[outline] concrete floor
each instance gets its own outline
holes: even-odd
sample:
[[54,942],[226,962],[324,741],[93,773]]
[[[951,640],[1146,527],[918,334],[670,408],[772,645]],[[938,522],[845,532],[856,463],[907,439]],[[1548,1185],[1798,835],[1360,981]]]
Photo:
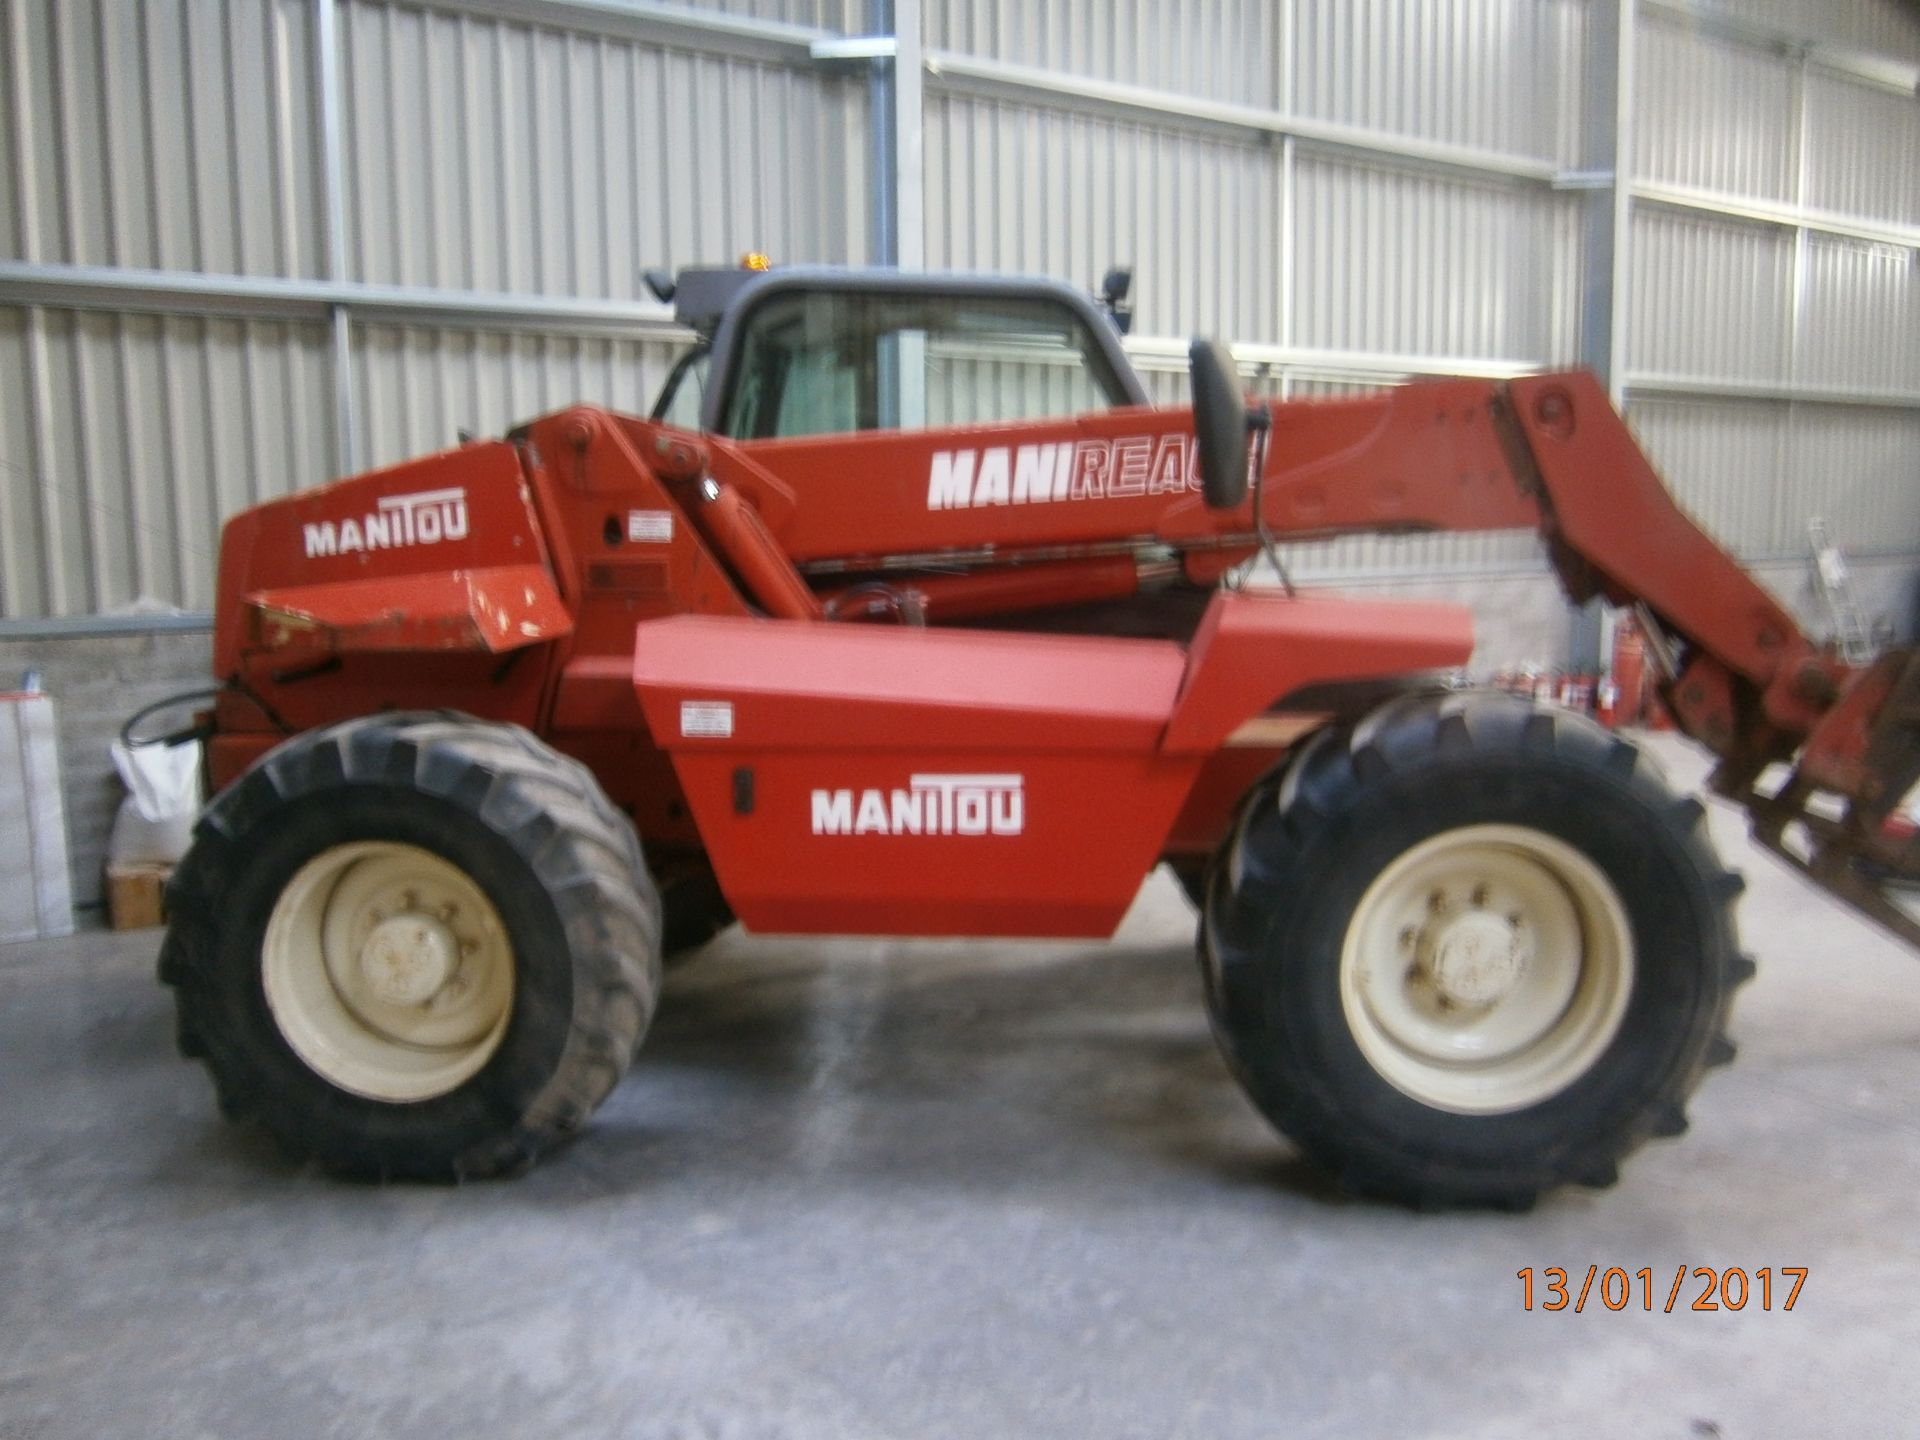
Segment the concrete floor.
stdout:
[[[1165,875],[1151,881],[1113,944],[1008,946],[725,939],[674,981],[644,1057],[583,1140],[521,1181],[442,1190],[351,1186],[287,1165],[259,1137],[222,1125],[201,1072],[173,1056],[168,1003],[151,976],[155,934],[0,948],[0,1437],[485,1435],[698,1437],[1359,1436],[1769,1436],[1913,1434],[1920,1397],[1915,1093],[1920,1091],[1920,962],[1744,849],[1736,816],[1715,812],[1715,835],[1753,882],[1740,917],[1762,969],[1735,1016],[1741,1059],[1704,1085],[1689,1137],[1642,1151],[1613,1192],[1560,1194],[1527,1216],[1421,1216],[1332,1196],[1242,1100],[1215,1055],[1198,1003],[1186,905]],[[1810,1268],[1794,1312],[1640,1313],[1522,1311],[1522,1266],[1652,1266],[1663,1292],[1678,1265]],[[1670,743],[1661,749],[1677,779],[1698,780],[1700,765]]]

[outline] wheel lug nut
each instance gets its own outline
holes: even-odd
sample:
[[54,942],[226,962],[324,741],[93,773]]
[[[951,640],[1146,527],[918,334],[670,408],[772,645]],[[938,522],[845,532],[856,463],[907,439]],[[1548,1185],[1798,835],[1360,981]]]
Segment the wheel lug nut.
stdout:
[[1477,908],[1483,908],[1487,905],[1489,897],[1489,887],[1483,884],[1474,888],[1471,895],[1471,903]]
[[1413,926],[1409,925],[1402,928],[1399,934],[1399,943],[1402,948],[1412,948],[1417,941],[1417,929]]
[[1427,902],[1430,911],[1438,912],[1446,909],[1447,901],[1444,892],[1436,889],[1429,894]]

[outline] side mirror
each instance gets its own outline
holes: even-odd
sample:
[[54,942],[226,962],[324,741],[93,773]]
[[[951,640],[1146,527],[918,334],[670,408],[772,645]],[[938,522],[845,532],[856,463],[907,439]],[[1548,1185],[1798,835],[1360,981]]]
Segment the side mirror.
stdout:
[[1221,343],[1197,337],[1190,345],[1190,372],[1194,422],[1203,493],[1210,509],[1235,509],[1246,497],[1250,443],[1246,398],[1229,350]]
[[1103,277],[1100,294],[1100,303],[1117,331],[1124,336],[1130,332],[1134,314],[1127,302],[1132,282],[1132,268],[1127,266],[1113,266]]

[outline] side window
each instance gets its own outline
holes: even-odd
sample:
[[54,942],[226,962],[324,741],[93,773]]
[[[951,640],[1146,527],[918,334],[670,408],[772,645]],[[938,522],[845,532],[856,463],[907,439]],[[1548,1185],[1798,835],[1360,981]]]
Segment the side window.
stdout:
[[749,316],[722,430],[735,438],[773,438],[878,429],[909,429],[1026,420],[1127,404],[1125,392],[1082,318],[1066,306],[1043,299],[796,292],[771,297]]
[[[1026,420],[1106,408],[1122,400],[1103,391],[1076,332],[1083,328],[1077,316],[1062,311],[1071,328],[1033,324],[968,324],[923,336],[925,425],[933,427]],[[1016,317],[966,316],[970,321],[1011,320]]]

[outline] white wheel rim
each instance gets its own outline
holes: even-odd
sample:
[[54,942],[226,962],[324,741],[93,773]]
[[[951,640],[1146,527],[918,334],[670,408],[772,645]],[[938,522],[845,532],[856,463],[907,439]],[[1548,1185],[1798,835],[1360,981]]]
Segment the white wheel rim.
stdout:
[[266,1001],[283,1038],[306,1064],[336,1087],[367,1098],[397,1103],[420,1101],[447,1093],[474,1075],[498,1049],[511,1012],[515,976],[512,947],[495,908],[465,872],[427,849],[391,842],[360,842],[329,848],[305,864],[283,891],[270,917],[263,946],[262,971]]
[[1353,1038],[1369,1064],[1397,1089],[1426,1105],[1455,1113],[1484,1114],[1516,1111],[1558,1094],[1586,1073],[1618,1034],[1632,989],[1634,953],[1630,926],[1616,889],[1595,864],[1573,846],[1535,829],[1508,825],[1475,825],[1435,835],[1401,855],[1371,883],[1355,910],[1344,941],[1340,965],[1342,1005]]

